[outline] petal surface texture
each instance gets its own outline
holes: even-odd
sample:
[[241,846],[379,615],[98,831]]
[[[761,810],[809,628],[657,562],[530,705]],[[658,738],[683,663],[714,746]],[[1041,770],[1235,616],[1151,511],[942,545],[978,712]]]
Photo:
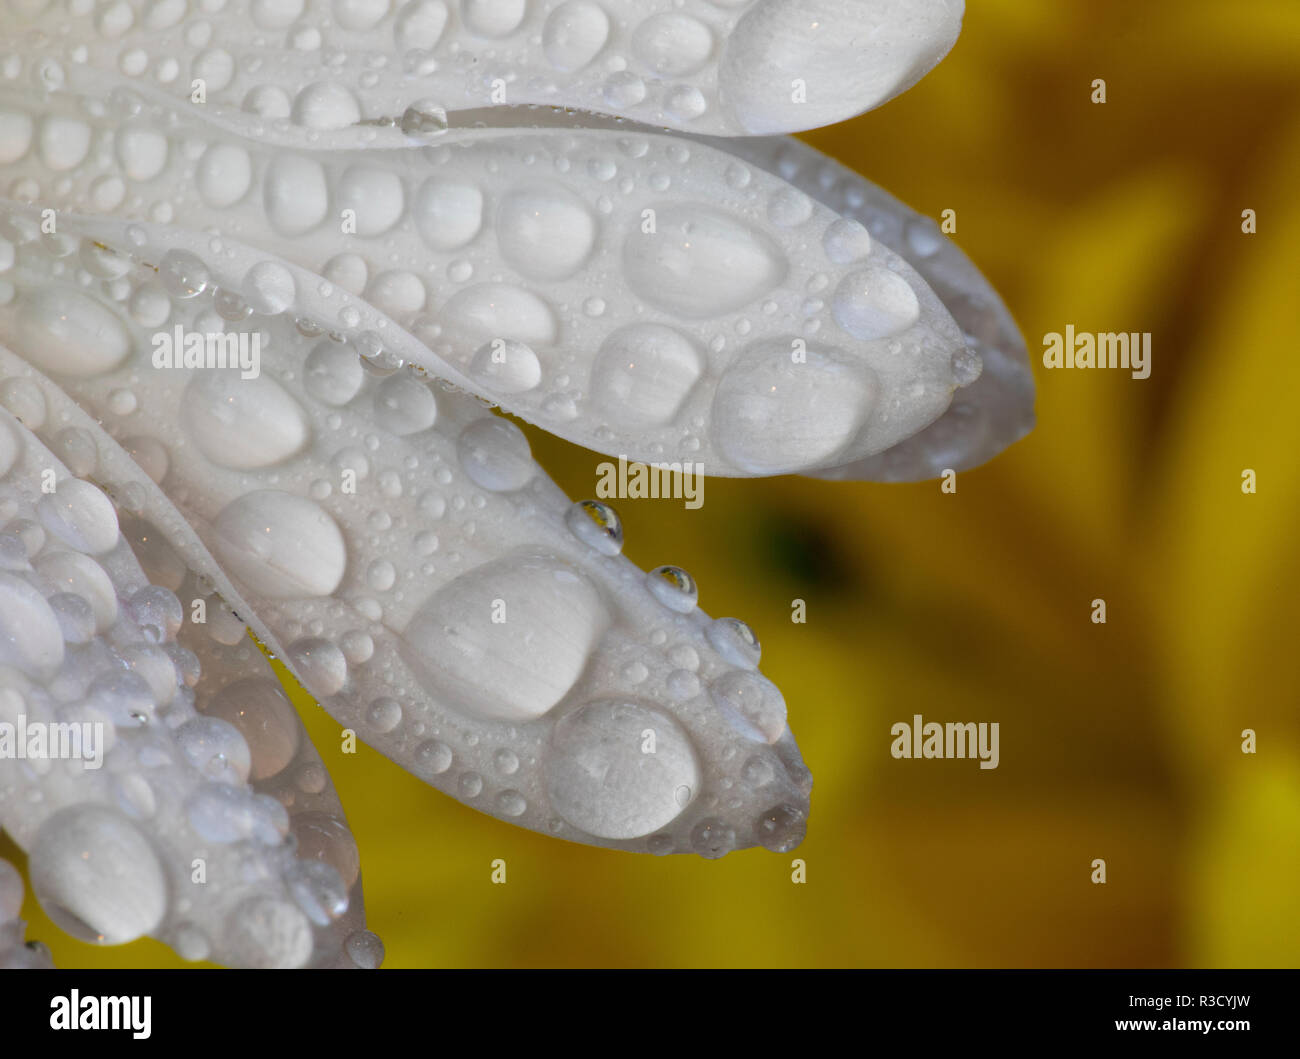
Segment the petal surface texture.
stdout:
[[207,5],[123,0],[92,13],[70,14],[64,5],[35,1],[9,5],[5,18],[23,61],[44,86],[84,89],[90,76],[108,74],[179,102],[204,106],[231,128],[288,142],[321,141],[355,145],[381,135],[422,139],[446,130],[446,113],[511,104],[558,106],[623,117],[651,125],[729,136],[799,131],[842,120],[879,105],[913,85],[948,53],[960,31],[964,0],[458,0],[272,0],[232,1],[213,13]]
[[[178,520],[140,490],[139,517],[153,523],[187,566],[203,576],[333,716],[383,753],[459,800],[512,823],[577,841],[650,852],[718,853],[755,844],[786,850],[802,839],[811,780],[785,722],[785,699],[757,670],[760,646],[748,627],[731,617],[712,621],[687,596],[667,590],[617,554],[621,541],[612,512],[570,503],[533,460],[523,433],[473,398],[401,366],[423,348],[370,305],[298,268],[228,240],[97,218],[63,217],[61,241],[29,238],[37,213],[14,206],[4,228],[18,244],[8,278],[18,295],[0,310],[0,336],[93,416],[144,466],[152,466]],[[258,341],[266,356],[248,378],[230,368],[185,369],[163,355],[177,327],[181,335],[212,336],[213,355]],[[76,284],[83,254],[103,271],[124,270],[107,283]],[[342,331],[325,331],[320,320],[353,322]]]
[[[83,942],[121,944],[149,934],[169,944],[186,960],[209,959],[235,967],[357,966],[346,954],[346,940],[363,929],[358,861],[347,875],[312,843],[308,825],[327,825],[338,843],[356,848],[327,777],[291,709],[272,724],[241,724],[257,704],[242,697],[238,709],[223,711],[211,699],[199,705],[199,659],[178,640],[184,613],[178,595],[147,577],[120,526],[126,512],[86,478],[74,476],[57,451],[71,457],[79,471],[115,480],[114,491],[131,501],[137,466],[103,434],[98,436],[1,350],[6,406],[20,406],[26,420],[47,429],[53,449],[9,411],[0,410],[0,708],[7,737],[23,743],[8,747],[0,768],[0,823],[27,852],[34,891],[46,912],[60,927]],[[251,773],[264,782],[287,767],[299,778],[314,766],[313,806],[270,782],[250,786],[250,770],[266,758],[269,746],[281,747],[282,768]]]
[[[120,95],[120,112],[88,118],[96,103],[64,95],[43,107],[11,96],[14,113],[31,122],[52,114],[102,148],[61,174],[38,146],[10,148],[12,176],[50,207],[147,221],[183,218],[187,230],[214,230],[286,259],[369,302],[423,345],[409,359],[562,437],[612,455],[654,462],[699,464],[707,475],[756,476],[836,468],[876,456],[918,433],[946,413],[955,392],[978,376],[980,362],[942,301],[903,256],[775,171],[749,164],[717,145],[633,130],[488,128],[458,131],[438,146],[411,150],[305,151],[244,141],[166,105]],[[149,179],[133,180],[114,144],[132,127],[161,131]],[[284,293],[252,274],[234,286],[253,308],[274,307]],[[273,444],[292,444],[292,421],[285,421]],[[321,326],[348,329],[335,310]]]

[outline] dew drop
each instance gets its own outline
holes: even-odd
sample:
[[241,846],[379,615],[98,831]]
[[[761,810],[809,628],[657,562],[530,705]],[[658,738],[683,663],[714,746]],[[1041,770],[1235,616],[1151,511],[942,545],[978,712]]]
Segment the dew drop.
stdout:
[[622,550],[624,539],[621,521],[612,507],[596,500],[584,500],[575,503],[566,511],[565,521],[571,532],[581,541],[601,554],[608,556],[618,555]]
[[661,604],[678,613],[689,613],[696,608],[698,601],[698,588],[693,578],[684,570],[675,566],[666,565],[658,567],[646,574],[646,583],[651,593]]
[[706,636],[724,660],[733,665],[749,670],[756,669],[761,655],[761,646],[756,635],[750,626],[738,618],[724,617],[715,620],[706,627]]
[[537,719],[559,703],[580,676],[609,618],[597,588],[572,566],[549,556],[524,555],[495,560],[463,574],[437,591],[419,610],[402,635],[409,662],[444,702],[477,717],[515,722]]
[[[645,836],[671,823],[690,802],[699,784],[700,774],[695,752],[686,733],[671,716],[646,705],[620,702],[599,702],[582,706],[559,719],[554,727],[545,767],[547,788],[553,808],[567,823],[584,832],[606,839],[629,839]],[[655,753],[643,753],[647,728],[655,734]],[[685,789],[684,801],[678,794]]]

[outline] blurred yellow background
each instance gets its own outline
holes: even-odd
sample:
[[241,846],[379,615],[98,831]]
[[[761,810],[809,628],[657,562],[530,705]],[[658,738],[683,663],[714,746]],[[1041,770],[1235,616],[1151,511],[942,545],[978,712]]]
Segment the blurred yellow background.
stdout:
[[[763,640],[763,669],[786,693],[792,727],[816,781],[807,841],[791,856],[750,849],[719,860],[632,855],[559,842],[494,820],[445,797],[369,750],[340,755],[337,725],[295,687],[296,699],[335,780],[361,846],[369,922],[387,943],[387,967],[1006,966],[1296,966],[1300,955],[1300,681],[1295,640],[1300,621],[1300,414],[1300,267],[1300,2],[1281,0],[974,0],[954,52],[916,87],[876,112],[805,137],[926,214],[957,210],[957,240],[1003,296],[1024,333],[1039,380],[1038,429],[990,465],[960,476],[956,495],[941,495],[938,485],[709,479],[703,509],[686,512],[679,501],[621,501],[629,558],[645,567],[673,561],[695,574],[707,612],[747,618]],[[893,761],[889,726],[917,712],[929,719],[1001,722],[1001,767],[984,772],[968,761]],[[1082,330],[1153,332],[1152,374],[1042,370],[1042,336],[1070,324]],[[24,913],[61,966],[182,965],[156,942],[102,950],[71,941],[49,923],[29,895]],[[598,456],[530,429],[535,454],[572,497],[592,496]],[[807,885],[791,885],[791,857],[807,861]],[[494,858],[509,863],[508,885],[489,883]],[[1092,599],[1107,600],[1108,624],[1091,623]],[[1241,753],[1242,729],[1256,729],[1259,753]],[[1245,208],[1258,211],[1258,235],[1240,231]],[[794,597],[807,600],[807,624],[791,624]],[[1090,883],[1094,858],[1106,859],[1108,883]],[[1258,472],[1258,494],[1242,494],[1243,469]],[[1094,78],[1106,79],[1108,103],[1090,102]]]

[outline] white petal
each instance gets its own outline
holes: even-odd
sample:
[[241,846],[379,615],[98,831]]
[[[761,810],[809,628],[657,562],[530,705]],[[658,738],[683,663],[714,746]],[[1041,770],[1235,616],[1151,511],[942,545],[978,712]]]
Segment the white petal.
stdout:
[[[219,251],[182,231],[63,215],[60,230],[128,251],[135,261],[163,261],[168,251],[206,255],[205,294],[168,297],[167,324],[202,333],[213,327],[219,295],[261,263],[287,269],[297,295],[284,312],[237,325],[266,335],[262,368],[302,411],[311,440],[270,467],[221,465],[215,420],[181,415],[184,391],[198,373],[152,367],[150,328],[121,313],[134,353],[120,369],[66,378],[66,391],[117,436],[147,434],[168,456],[162,487],[217,561],[206,565],[178,532],[175,547],[210,580],[336,718],[382,752],[464,802],[511,822],[578,841],[636,850],[713,852],[756,844],[787,850],[801,838],[811,780],[782,718],[779,693],[756,674],[738,691],[733,673],[753,670],[758,654],[743,625],[667,606],[634,565],[593,544],[561,492],[532,460],[522,434],[472,398],[383,367],[419,354],[422,348],[368,305],[310,275],[224,239]],[[366,348],[372,363],[352,395],[312,372],[313,351],[333,348],[312,320],[345,320],[352,343]],[[11,275],[18,297],[0,311],[0,335],[13,336],[33,290],[52,291],[60,263],[35,241],[20,245]],[[257,388],[251,381],[224,429],[232,445],[256,423]],[[191,260],[174,256],[161,266],[187,295],[200,272]],[[153,279],[151,271],[137,266],[118,292],[128,304]],[[437,408],[431,426],[407,432],[419,410],[430,392]],[[114,413],[115,392],[130,387],[139,412]],[[39,368],[42,347],[28,327],[23,354]],[[349,650],[353,633],[370,638],[372,652]],[[328,375],[345,367],[322,356],[315,365]],[[613,819],[591,815],[599,803],[617,807]],[[592,775],[608,778],[598,790],[583,785]],[[628,756],[629,738],[651,748]],[[167,536],[174,529],[164,517],[153,520]],[[200,447],[194,430],[214,431]]]
[[[37,756],[16,757],[16,741],[0,761],[0,822],[28,852],[35,893],[54,921],[82,940],[116,945],[150,933],[186,957],[239,965],[352,965],[343,957],[344,939],[363,925],[359,882],[352,890],[357,904],[343,917],[346,886],[309,855],[317,851],[304,841],[301,858],[282,840],[291,823],[271,782],[249,788],[241,775],[213,767],[248,756],[244,740],[231,728],[194,735],[205,720],[194,709],[198,662],[184,646],[203,633],[195,624],[178,640],[183,608],[174,593],[148,581],[125,539],[91,554],[76,534],[45,533],[34,517],[44,497],[101,492],[89,483],[71,476],[57,455],[7,411],[0,411],[6,454],[0,477],[6,655],[0,670],[0,712],[12,740],[50,724],[98,724],[99,741],[82,747],[80,760],[65,761],[48,749]],[[140,494],[139,473],[126,455],[64,396],[4,350],[0,365],[10,403],[19,404],[56,447],[88,465],[86,472],[122,480],[123,497]],[[346,824],[314,749],[300,732],[299,749],[280,784],[313,768],[314,798],[295,790],[298,831],[330,821],[346,835]],[[266,663],[250,644],[229,675],[264,672]],[[324,892],[334,917],[319,916],[315,930],[304,908],[314,911]],[[52,652],[42,633],[51,624],[62,640]],[[96,610],[107,603],[106,629],[96,632]],[[217,758],[204,753],[203,739],[216,746]],[[85,518],[107,518],[92,504]],[[23,753],[37,749],[28,734]]]
[[[82,91],[94,75],[144,85],[189,105],[196,78],[204,81],[206,112],[232,129],[288,141],[358,145],[383,134],[397,142],[397,127],[440,129],[423,118],[434,109],[469,111],[503,104],[556,106],[613,114],[648,124],[730,136],[795,131],[839,121],[881,104],[914,84],[946,55],[960,31],[964,0],[574,0],[546,5],[517,0],[415,0],[401,7],[386,0],[337,0],[309,5],[256,2],[249,14],[231,5],[219,12],[176,6],[176,17],[113,20],[52,5],[30,17],[8,9],[4,16],[25,65],[19,77]],[[61,61],[74,46],[85,50],[81,62]],[[20,35],[27,28],[46,30],[46,36]]]
[[[813,471],[869,458],[916,434],[944,413],[962,377],[953,360],[968,355],[958,326],[916,270],[880,241],[852,248],[837,237],[844,218],[781,178],[715,147],[658,134],[609,129],[469,129],[426,151],[296,152],[242,141],[189,122],[160,177],[113,211],[135,219],[183,217],[187,229],[226,231],[360,293],[428,347],[412,357],[428,369],[571,441],[608,453],[651,462],[702,464],[705,474],[744,476]],[[10,167],[15,180],[29,178],[47,190],[44,204],[78,210],[97,181],[122,176],[111,154],[60,184],[35,152]],[[235,204],[202,195],[209,160],[224,170],[236,150],[251,175],[248,192]],[[139,118],[160,129],[185,121],[166,106],[143,105]],[[116,119],[108,115],[91,123],[109,137]]]
[[714,142],[789,182],[846,219],[838,234],[840,256],[851,254],[855,238],[868,234],[907,261],[933,290],[961,329],[969,351],[979,358],[967,370],[980,372],[975,380],[957,390],[947,411],[929,426],[883,452],[848,464],[813,472],[822,478],[911,481],[937,477],[946,469],[961,471],[983,464],[1031,431],[1034,424],[1034,380],[1023,338],[1006,306],[978,269],[934,221],[918,213],[850,169],[791,137]]

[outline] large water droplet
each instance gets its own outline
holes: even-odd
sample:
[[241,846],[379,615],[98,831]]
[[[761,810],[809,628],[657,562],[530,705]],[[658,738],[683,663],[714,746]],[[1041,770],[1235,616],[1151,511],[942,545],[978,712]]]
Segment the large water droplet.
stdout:
[[476,380],[493,393],[516,394],[535,389],[541,381],[541,365],[536,353],[526,344],[512,340],[494,339],[479,348],[470,363],[470,372]]
[[832,299],[832,313],[836,321],[846,332],[862,340],[889,338],[909,329],[919,319],[920,309],[916,293],[902,276],[881,267],[871,267],[850,274],[841,281]]
[[569,0],[551,12],[543,28],[542,41],[544,54],[553,67],[564,72],[575,71],[585,66],[599,54],[608,39],[610,24],[609,18],[602,7],[593,0]]
[[421,236],[430,247],[437,250],[451,250],[465,245],[477,235],[481,227],[484,198],[481,190],[472,185],[433,176],[423,183],[416,194],[412,211],[412,217]]
[[9,573],[0,573],[0,664],[11,665],[36,678],[42,679],[53,673],[64,660],[64,642],[61,627],[55,614],[43,596],[27,582]]
[[153,931],[163,919],[168,907],[167,884],[163,869],[149,842],[126,817],[110,809],[89,804],[66,808],[52,815],[40,828],[31,847],[29,865],[33,889],[44,910],[64,930],[83,941],[111,945],[127,943]]
[[688,735],[671,716],[646,705],[620,702],[602,702],[585,705],[563,716],[555,725],[545,766],[547,787],[554,810],[578,830],[606,839],[630,839],[647,835],[673,821],[690,802],[699,786],[699,766]]
[[235,728],[245,741],[251,758],[251,778],[256,781],[277,775],[293,760],[299,745],[301,730],[293,707],[278,684],[267,678],[250,677],[235,681],[217,694],[205,710],[206,715],[226,722]]
[[131,343],[123,324],[111,311],[86,295],[66,287],[45,287],[23,299],[18,320],[19,350],[33,365],[49,373],[71,376],[89,376],[104,373],[118,366],[131,351]]
[[317,343],[308,356],[304,366],[304,386],[312,397],[329,405],[342,406],[357,395],[365,381],[365,374],[355,350],[346,345],[327,340]]
[[505,260],[523,275],[533,279],[553,280],[566,278],[578,270],[587,259],[595,243],[597,227],[592,214],[577,196],[561,186],[520,188],[506,195],[498,208],[495,228],[499,247]]
[[245,470],[273,466],[289,459],[301,451],[308,441],[310,430],[306,416],[298,404],[279,383],[265,374],[247,379],[228,369],[195,372],[183,394],[181,420],[190,436],[206,457],[219,466]]
[[692,342],[678,331],[665,325],[644,323],[626,326],[614,332],[603,343],[592,370],[591,391],[594,398],[613,422],[635,428],[661,425],[672,420],[702,374],[703,368],[701,356]]
[[340,648],[331,641],[318,637],[308,637],[293,642],[287,649],[288,662],[307,690],[316,698],[327,698],[340,692],[347,682],[348,672],[347,662]]
[[437,417],[437,407],[435,395],[428,385],[407,373],[393,374],[379,383],[376,394],[376,408],[379,415],[378,421],[386,429],[401,437],[421,432],[433,426]]
[[425,682],[448,706],[490,719],[524,722],[543,715],[564,697],[581,674],[609,618],[597,589],[577,570],[556,558],[524,555],[492,561],[455,579],[426,602],[409,624],[403,636],[411,666],[424,674]]
[[639,296],[658,308],[691,319],[713,318],[740,308],[780,283],[788,267],[782,251],[770,238],[734,216],[703,206],[680,203],[663,205],[656,209],[656,232],[644,233],[639,224],[625,237],[623,259],[627,281]]
[[441,316],[445,328],[458,330],[476,344],[496,338],[512,339],[525,343],[535,349],[553,345],[558,327],[552,308],[542,298],[523,288],[503,283],[483,283],[462,290],[453,295],[442,308]]
[[510,35],[520,26],[527,11],[527,0],[462,0],[462,15],[467,29],[475,35],[488,38],[500,38]]
[[158,272],[159,278],[166,290],[175,297],[183,299],[191,298],[201,294],[208,289],[211,282],[211,274],[206,264],[196,255],[188,251],[174,248],[166,251],[159,265]]
[[643,65],[660,77],[669,78],[684,77],[701,69],[708,60],[713,50],[713,37],[707,26],[692,16],[678,12],[667,12],[654,15],[644,20],[633,33],[631,41],[632,55]]
[[305,234],[323,221],[328,210],[329,198],[327,179],[323,167],[313,159],[287,153],[273,154],[264,176],[263,193],[266,215],[272,226],[281,235],[291,237]]
[[872,370],[835,351],[804,345],[801,357],[796,357],[791,343],[775,339],[747,349],[728,367],[716,389],[712,410],[712,431],[720,449],[735,466],[755,474],[776,474],[806,469],[828,459],[853,440],[875,404],[878,387]]
[[237,727],[216,716],[204,716],[187,721],[176,733],[176,741],[190,763],[209,779],[234,785],[244,783],[250,775],[251,763],[250,748]]
[[38,504],[39,515],[45,528],[59,539],[78,551],[96,555],[110,551],[117,543],[120,533],[117,515],[112,503],[97,487],[79,479],[71,478],[58,483],[55,491],[42,496]]
[[458,437],[457,446],[462,465],[471,480],[483,488],[496,492],[513,491],[521,488],[535,477],[537,468],[522,430],[508,420],[492,417],[484,417],[471,424]]
[[213,546],[235,577],[262,596],[274,599],[300,599],[331,595],[342,579],[348,557],[343,535],[331,517],[313,501],[276,490],[258,490],[230,501],[215,520]]

